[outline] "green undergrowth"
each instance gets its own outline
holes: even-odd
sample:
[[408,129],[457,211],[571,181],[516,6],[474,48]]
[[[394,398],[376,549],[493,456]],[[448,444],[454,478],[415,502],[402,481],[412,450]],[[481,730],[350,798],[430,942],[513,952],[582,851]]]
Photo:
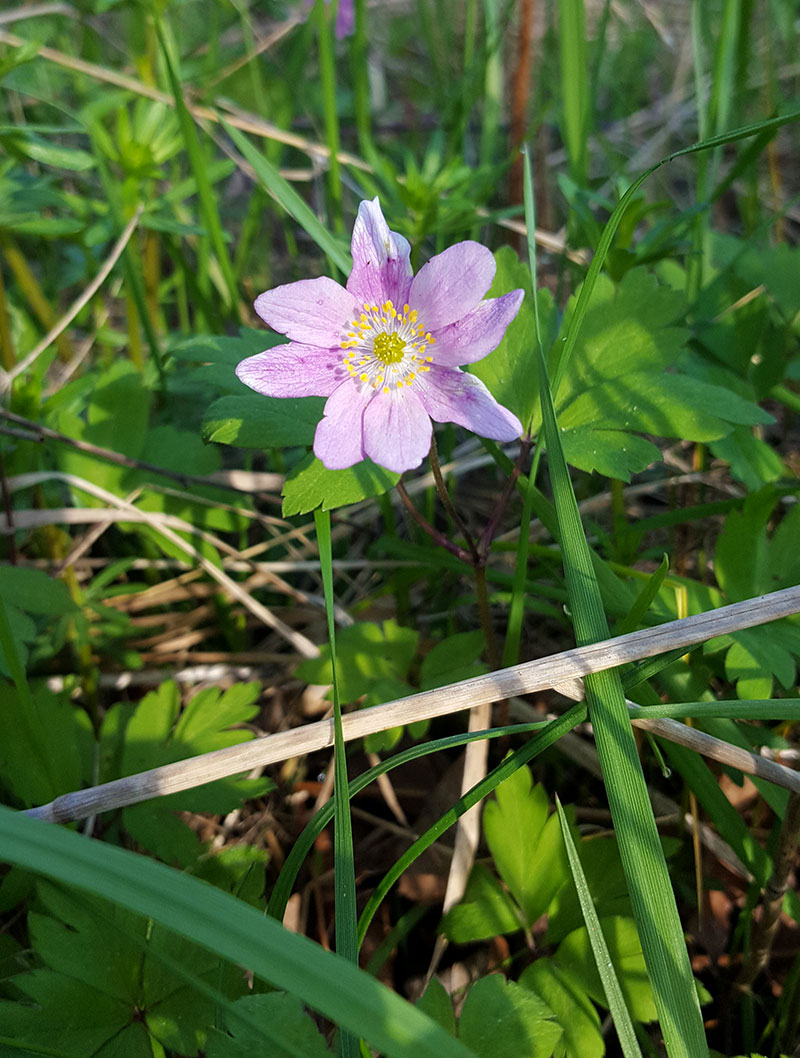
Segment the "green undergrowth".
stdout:
[[[344,745],[340,716],[411,696],[454,698],[505,667],[798,586],[799,581],[800,246],[797,227],[797,9],[787,0],[671,4],[414,0],[404,7],[354,0],[354,34],[335,36],[336,2],[215,5],[207,0],[88,0],[82,4],[19,8],[0,18],[0,480],[3,522],[0,613],[0,1058],[241,1058],[255,1054],[485,1058],[693,1058],[796,1054],[800,1020],[800,902],[791,886],[800,826],[796,791],[751,770],[764,758],[796,766],[800,618],[795,614],[585,678],[585,703],[546,690],[499,704],[487,732],[467,731],[463,713],[410,720]],[[443,423],[428,461],[401,475],[368,460],[330,471],[311,449],[326,398],[260,396],[235,377],[240,361],[285,344],[249,307],[262,290],[323,275],[344,283],[352,265],[348,236],[361,201],[378,197],[390,228],[410,240],[413,269],[466,238],[490,247],[496,267],[490,298],[523,289],[524,303],[495,350],[466,369],[522,421],[525,443],[498,444]],[[330,705],[333,754],[287,749],[284,760],[53,824],[24,814],[68,794],[237,746],[324,718]],[[461,817],[482,803],[480,839],[460,897],[443,915],[440,902]],[[713,758],[674,740],[668,728],[634,728],[648,713],[718,739]],[[486,740],[488,764],[460,794],[461,757]]]

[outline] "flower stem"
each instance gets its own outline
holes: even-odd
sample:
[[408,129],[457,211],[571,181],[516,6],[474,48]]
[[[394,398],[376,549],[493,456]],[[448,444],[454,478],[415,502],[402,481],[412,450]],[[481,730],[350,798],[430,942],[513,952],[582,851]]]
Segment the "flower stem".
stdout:
[[481,561],[485,563],[489,553],[492,541],[501,518],[516,486],[517,481],[528,458],[531,448],[531,441],[526,438],[521,441],[519,452],[500,498],[485,529],[478,542],[477,551]]
[[460,559],[474,566],[474,557],[471,552],[460,547],[438,530],[434,528],[416,508],[401,482],[397,482],[396,488],[405,507],[420,527],[438,544]]
[[492,622],[488,594],[485,564],[475,565],[475,573],[476,593],[481,624],[487,648],[487,657],[492,671],[501,668],[501,660]]
[[472,564],[478,564],[480,560],[480,554],[470,533],[451,501],[438,459],[438,451],[434,435],[432,435],[429,458],[438,494],[447,513],[464,538],[472,558]]

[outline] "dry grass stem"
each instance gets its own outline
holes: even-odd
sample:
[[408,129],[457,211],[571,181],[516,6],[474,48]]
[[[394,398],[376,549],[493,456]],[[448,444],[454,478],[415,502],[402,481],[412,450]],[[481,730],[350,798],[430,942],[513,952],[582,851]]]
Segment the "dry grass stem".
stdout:
[[[767,623],[800,611],[800,587],[792,587],[710,611],[539,659],[349,714],[343,718],[344,739],[348,741],[401,725],[450,714],[503,699],[556,687],[583,676],[693,645],[724,634]],[[175,792],[291,757],[334,746],[333,720],[327,719],[128,777],[85,790],[62,795],[50,804],[28,810],[28,814],[52,822],[63,822]]]

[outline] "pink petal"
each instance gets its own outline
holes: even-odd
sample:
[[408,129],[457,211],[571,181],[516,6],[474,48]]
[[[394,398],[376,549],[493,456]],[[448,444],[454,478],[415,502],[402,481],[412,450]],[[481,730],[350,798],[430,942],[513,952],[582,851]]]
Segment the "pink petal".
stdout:
[[374,391],[369,388],[362,389],[357,383],[349,378],[329,396],[324,409],[324,417],[317,426],[313,448],[315,454],[328,469],[344,469],[362,461],[365,456],[362,440],[363,433],[362,420],[365,405],[374,397]]
[[524,290],[518,289],[499,298],[482,301],[478,306],[461,319],[434,333],[435,345],[428,350],[433,353],[436,363],[443,366],[452,367],[475,362],[486,356],[500,344],[507,328],[518,312],[524,297]]
[[427,412],[435,421],[456,423],[481,436],[500,441],[511,441],[522,434],[522,425],[516,416],[497,402],[482,381],[476,377],[456,369],[440,368],[433,364],[429,372],[413,381],[421,402]]
[[339,345],[350,326],[356,307],[353,297],[335,281],[326,276],[310,280],[304,280],[276,287],[261,294],[255,301],[256,312],[273,330],[286,335],[292,340],[318,347],[329,348]]
[[336,35],[337,39],[341,39],[354,33],[355,25],[355,19],[354,0],[339,0],[336,25]]
[[429,417],[414,390],[405,387],[401,389],[392,389],[388,394],[381,392],[374,396],[366,408],[363,415],[364,451],[376,463],[394,472],[401,473],[419,466],[430,449],[432,428]]
[[236,375],[243,383],[259,393],[273,397],[329,396],[348,375],[342,364],[342,355],[340,349],[326,350],[297,343],[284,344],[245,359],[236,367]]
[[406,239],[389,229],[382,213],[378,197],[373,200],[361,202],[353,231],[351,246],[353,261],[353,269],[347,281],[347,290],[360,302],[381,305],[388,300],[401,307],[407,300],[412,272],[410,262],[410,246]]
[[413,279],[408,299],[411,308],[418,310],[420,323],[429,331],[438,330],[464,317],[476,307],[490,287],[496,270],[494,258],[487,248],[473,241],[464,241],[447,249],[427,262]]

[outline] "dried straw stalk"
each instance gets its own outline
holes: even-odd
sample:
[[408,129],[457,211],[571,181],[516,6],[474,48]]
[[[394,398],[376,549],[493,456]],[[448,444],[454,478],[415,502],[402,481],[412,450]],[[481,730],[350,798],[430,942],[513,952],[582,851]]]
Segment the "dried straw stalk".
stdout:
[[[552,688],[567,687],[585,675],[690,646],[712,638],[765,623],[800,612],[800,587],[793,587],[704,613],[493,672],[347,715],[343,720],[344,739],[348,741],[394,727],[448,714],[503,699]],[[49,804],[28,810],[27,814],[49,822],[67,822],[193,787],[334,745],[333,719],[328,719],[151,770],[91,788],[62,795]],[[685,730],[685,724],[647,721],[661,735],[672,738],[675,729]],[[792,776],[792,771],[770,761],[761,762],[771,774]]]

